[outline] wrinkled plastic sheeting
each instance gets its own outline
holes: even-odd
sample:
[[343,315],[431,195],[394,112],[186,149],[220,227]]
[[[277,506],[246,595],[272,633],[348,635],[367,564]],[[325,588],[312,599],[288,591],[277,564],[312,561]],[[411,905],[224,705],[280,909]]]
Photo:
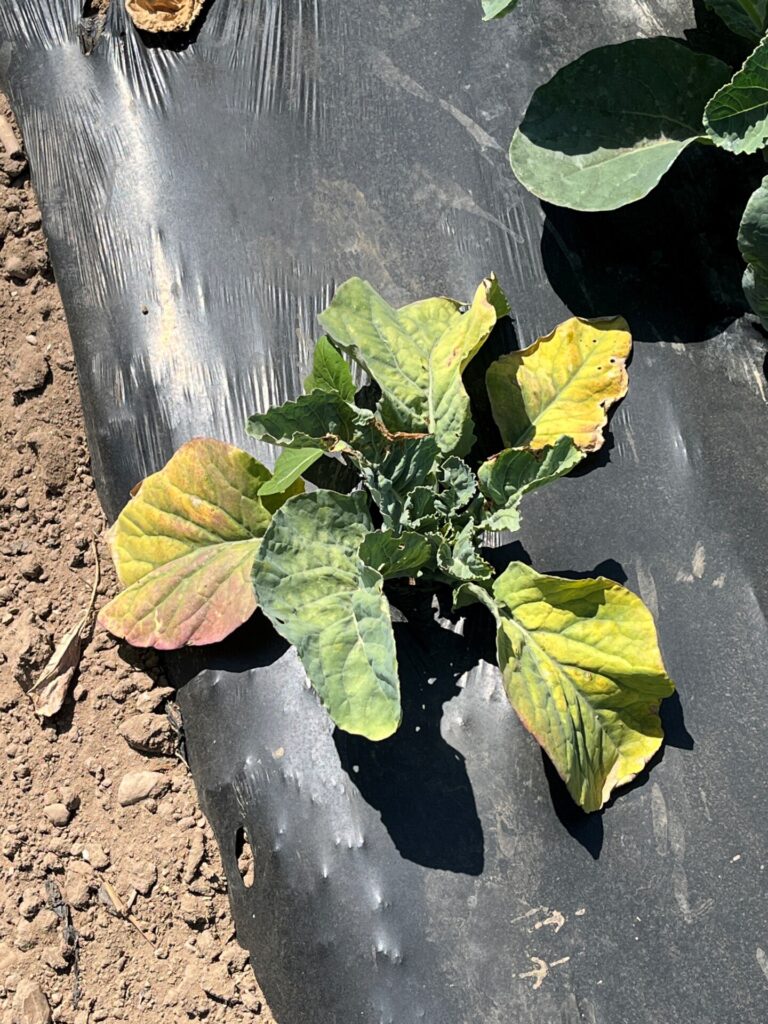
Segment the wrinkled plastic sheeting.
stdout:
[[[542,207],[515,185],[505,148],[533,87],[589,46],[662,31],[679,36],[695,25],[691,7],[680,0],[529,1],[503,22],[483,25],[475,0],[370,3],[366,0],[214,0],[192,40],[141,38],[116,1],[89,57],[80,48],[80,7],[69,0],[3,0],[0,10],[0,78],[20,119],[73,337],[97,484],[107,513],[114,518],[133,484],[192,436],[209,433],[272,457],[243,436],[244,415],[299,392],[316,332],[315,314],[345,277],[360,273],[397,303],[441,292],[467,298],[480,278],[495,269],[513,302],[518,342],[524,345],[572,312],[629,315],[637,340],[629,397],[613,418],[611,448],[585,471],[528,500],[520,549],[542,571],[602,572],[629,583],[657,613],[663,650],[682,695],[663,705],[669,744],[655,769],[601,815],[578,814],[505,703],[481,618],[445,629],[427,609],[410,609],[397,627],[406,703],[404,729],[379,746],[333,734],[293,655],[258,618],[229,643],[175,663],[194,779],[223,851],[237,928],[280,1024],[581,1022],[613,1024],[760,1022],[768,1019],[768,912],[765,899],[766,826],[765,723],[768,719],[765,512],[767,500],[765,340],[743,312],[734,239],[739,210],[762,169],[703,151],[687,155],[653,197],[625,211],[591,217]],[[255,860],[255,881],[246,889],[236,856],[247,838]]]

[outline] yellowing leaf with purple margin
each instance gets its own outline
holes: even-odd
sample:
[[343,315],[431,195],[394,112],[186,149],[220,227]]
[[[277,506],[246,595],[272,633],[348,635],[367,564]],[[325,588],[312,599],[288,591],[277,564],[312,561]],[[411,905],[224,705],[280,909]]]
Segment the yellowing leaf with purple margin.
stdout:
[[[145,479],[121,513],[108,535],[111,550],[120,583],[131,585],[156,568],[212,544],[232,543],[262,536],[274,511],[288,495],[261,499],[258,491],[272,476],[269,470],[246,452],[219,441],[201,438],[192,440],[181,447],[161,470]],[[300,481],[289,493],[299,493],[304,489]]]
[[101,610],[98,622],[110,632],[137,647],[153,647],[161,650],[215,643],[223,639],[252,615],[257,606],[251,578],[253,561],[262,541],[254,539],[204,547],[159,567],[122,592]]
[[181,447],[163,469],[142,481],[109,533],[109,540],[119,580],[128,588],[100,611],[99,624],[135,645],[167,649],[218,642],[249,618],[257,606],[250,577],[253,561],[273,511],[291,496],[304,490],[302,480],[297,480],[283,493],[261,497],[258,490],[271,479],[271,472],[243,450],[215,440],[197,438]]

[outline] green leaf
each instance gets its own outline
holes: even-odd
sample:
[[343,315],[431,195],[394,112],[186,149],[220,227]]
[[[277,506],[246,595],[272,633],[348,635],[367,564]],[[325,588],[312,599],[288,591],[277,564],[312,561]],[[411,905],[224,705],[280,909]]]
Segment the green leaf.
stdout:
[[658,711],[660,701],[675,691],[663,665],[652,616],[637,596],[610,580],[568,580],[540,574],[520,563],[512,563],[494,583],[493,592],[498,608],[497,649],[506,692],[522,722],[544,748],[577,803],[589,812],[604,806],[614,788],[632,781],[662,744],[663,733]]
[[520,530],[521,526],[521,514],[519,508],[519,504],[510,504],[506,507],[497,509],[486,516],[483,520],[481,525],[483,530],[489,532],[509,532],[514,533]]
[[502,17],[514,10],[519,0],[482,0],[484,15],[483,21],[488,21]]
[[471,444],[472,428],[469,412],[469,400],[461,380],[462,371],[484,343],[498,318],[508,312],[508,306],[495,278],[490,278],[481,284],[468,311],[463,313],[461,304],[447,298],[436,298],[414,303],[397,310],[384,301],[367,282],[354,277],[338,289],[330,305],[318,318],[336,344],[348,352],[379,385],[382,392],[381,412],[385,423],[391,430],[406,432],[429,432],[435,435],[441,451],[464,454]]
[[729,28],[735,33],[752,40],[760,39],[768,27],[768,0],[705,0],[706,6],[715,11]]
[[284,450],[279,456],[274,466],[272,479],[261,485],[258,496],[263,497],[282,493],[294,484],[303,474],[310,467],[323,456],[323,451],[319,449],[307,449],[296,448]]
[[709,137],[720,147],[736,154],[754,153],[763,148],[768,141],[768,36],[756,48],[730,82],[718,91],[707,104],[704,115],[704,121]]
[[275,515],[265,535],[253,568],[253,582],[261,606],[280,634],[295,646],[312,684],[336,724],[346,731],[380,741],[396,731],[401,717],[396,653],[389,606],[384,595],[382,575],[364,562],[359,550],[372,525],[364,492],[346,495],[318,490],[289,500]]
[[587,320],[572,318],[559,326],[549,335],[523,350],[503,356],[488,368],[486,379],[492,414],[507,447],[527,447],[536,450],[554,445],[566,435],[583,451],[596,451],[603,443],[603,429],[607,422],[607,409],[626,394],[628,383],[626,364],[632,342],[624,319],[602,320]]
[[550,81],[536,91],[524,119],[511,144],[510,159],[517,178],[529,191],[548,202],[583,211],[612,210],[648,195],[685,147],[703,135],[702,117],[707,100],[731,77],[727,65],[712,57],[697,53],[669,38],[647,38],[594,49],[558,72]]
[[336,395],[348,403],[354,402],[356,390],[350,369],[343,357],[334,347],[328,337],[322,336],[316,344],[313,359],[313,368],[305,381],[305,389],[307,393],[317,390]]
[[444,543],[438,548],[437,567],[451,580],[457,582],[490,580],[493,575],[493,569],[477,551],[477,526],[470,520],[465,524],[452,544]]
[[483,524],[483,528],[492,531],[519,528],[518,507],[523,495],[568,473],[585,457],[568,437],[562,437],[553,446],[535,451],[528,449],[507,449],[480,466],[478,476],[481,490],[497,509]]
[[401,577],[413,577],[432,561],[433,551],[432,546],[426,538],[418,533],[407,531],[401,533],[374,531],[366,536],[360,548],[360,556],[366,564],[380,573],[386,579]]
[[307,449],[314,448],[323,451],[343,450],[354,437],[356,429],[373,419],[373,415],[367,411],[358,409],[334,394],[317,390],[312,393],[270,409],[266,412],[253,414],[247,421],[247,432],[255,438],[289,448]]
[[744,291],[752,309],[759,316],[764,327],[768,330],[768,176],[750,198],[745,210],[738,234],[738,242],[741,253],[748,265],[743,278]]
[[103,627],[136,646],[167,649],[218,642],[248,619],[257,606],[250,579],[252,563],[273,511],[290,496],[303,490],[302,481],[294,481],[265,500],[260,491],[271,478],[269,471],[246,452],[214,440],[196,439],[181,447],[163,469],[143,481],[107,535],[120,582],[127,588],[103,608],[98,619]]

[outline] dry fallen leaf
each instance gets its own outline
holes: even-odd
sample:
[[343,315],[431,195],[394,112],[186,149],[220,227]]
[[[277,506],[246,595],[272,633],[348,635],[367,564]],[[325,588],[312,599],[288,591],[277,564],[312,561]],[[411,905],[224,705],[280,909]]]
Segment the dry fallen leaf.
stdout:
[[131,912],[132,903],[136,895],[134,891],[131,901],[126,905],[115,889],[108,881],[104,880],[99,889],[99,898],[111,913],[129,922],[149,944],[154,948],[154,943],[152,939],[143,929],[140,922]]
[[80,661],[84,639],[87,634],[94,608],[100,577],[100,567],[97,547],[94,542],[93,547],[95,558],[95,578],[89,602],[85,612],[75,626],[64,635],[33,686],[28,692],[33,704],[35,712],[40,718],[49,718],[57,714],[63,704]]

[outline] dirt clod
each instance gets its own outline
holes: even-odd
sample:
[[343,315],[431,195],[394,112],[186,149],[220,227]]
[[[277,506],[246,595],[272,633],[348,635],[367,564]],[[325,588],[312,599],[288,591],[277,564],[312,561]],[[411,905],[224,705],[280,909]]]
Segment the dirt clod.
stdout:
[[66,827],[69,823],[71,816],[71,812],[63,803],[55,802],[44,806],[43,810],[45,815],[51,823],[60,828]]
[[14,1024],[51,1024],[52,1019],[52,1012],[48,999],[39,983],[24,979],[18,984],[13,1002]]
[[145,753],[173,755],[176,743],[176,737],[165,715],[146,713],[131,716],[120,725],[119,733],[134,750]]
[[19,348],[18,354],[11,364],[10,371],[13,397],[16,402],[22,400],[31,393],[42,390],[47,383],[50,371],[49,363],[45,355],[39,348],[23,343]]
[[158,772],[141,770],[126,773],[119,784],[117,796],[118,802],[122,807],[128,807],[152,797],[157,797],[167,790],[169,783],[168,777]]

